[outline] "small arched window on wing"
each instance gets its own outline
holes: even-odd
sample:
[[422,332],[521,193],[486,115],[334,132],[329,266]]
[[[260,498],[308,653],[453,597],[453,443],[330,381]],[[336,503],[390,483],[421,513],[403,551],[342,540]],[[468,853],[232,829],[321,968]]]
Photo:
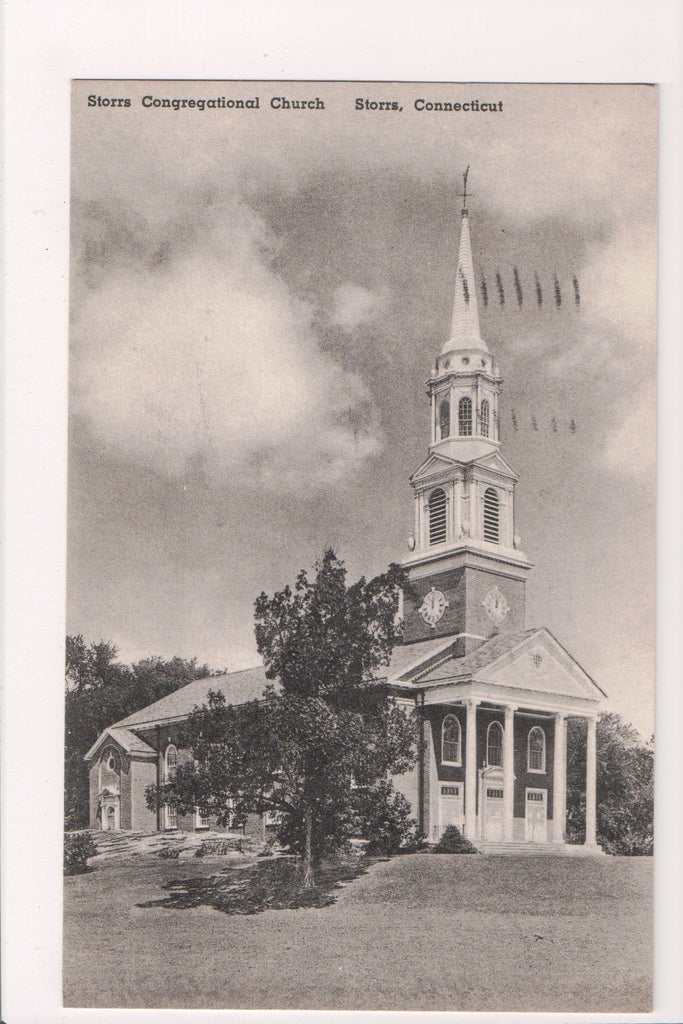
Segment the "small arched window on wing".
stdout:
[[172,782],[175,778],[178,761],[178,752],[176,746],[173,744],[169,744],[165,753],[165,772],[166,782]]

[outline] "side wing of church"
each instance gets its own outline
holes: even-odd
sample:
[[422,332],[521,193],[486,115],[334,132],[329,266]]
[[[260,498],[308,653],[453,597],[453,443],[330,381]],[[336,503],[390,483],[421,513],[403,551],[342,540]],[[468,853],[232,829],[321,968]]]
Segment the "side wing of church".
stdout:
[[[604,693],[546,628],[525,628],[525,584],[531,566],[515,528],[514,494],[518,476],[500,453],[499,404],[502,381],[496,360],[481,337],[467,207],[463,207],[451,329],[427,382],[430,405],[429,454],[410,479],[414,497],[414,520],[402,602],[403,642],[394,652],[385,680],[400,700],[417,708],[422,739],[420,760],[413,771],[393,781],[409,800],[424,836],[435,842],[451,823],[483,851],[565,850],[567,719],[587,720],[585,846],[571,851],[600,852],[596,842],[596,721]],[[168,780],[187,753],[178,747],[179,730],[193,708],[207,699],[209,689],[222,689],[228,702],[236,705],[262,695],[266,682],[263,667],[191,684],[107,729],[85,757],[90,767],[91,827],[140,830],[208,828],[212,823],[198,808],[192,820],[179,820],[171,808],[148,809],[144,797],[146,787]]]

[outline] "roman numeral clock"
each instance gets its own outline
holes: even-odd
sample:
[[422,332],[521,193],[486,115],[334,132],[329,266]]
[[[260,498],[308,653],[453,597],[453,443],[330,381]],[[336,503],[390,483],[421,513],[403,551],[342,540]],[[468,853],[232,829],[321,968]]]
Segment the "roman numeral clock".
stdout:
[[442,618],[449,604],[444,594],[433,586],[430,591],[425,596],[422,603],[419,608],[419,613],[425,623],[431,626],[435,626]]

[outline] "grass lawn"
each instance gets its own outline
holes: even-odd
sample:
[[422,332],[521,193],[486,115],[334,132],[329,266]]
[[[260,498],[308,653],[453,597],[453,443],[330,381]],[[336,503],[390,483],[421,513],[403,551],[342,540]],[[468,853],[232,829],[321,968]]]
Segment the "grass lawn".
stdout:
[[224,912],[215,892],[238,880],[239,868],[221,875],[226,862],[219,858],[180,861],[140,855],[101,862],[90,874],[65,878],[64,999],[65,1006],[215,1008],[645,1012],[651,1009],[652,963],[652,858],[619,858],[493,857],[420,854],[380,861],[333,893],[334,902],[328,906],[245,914]]

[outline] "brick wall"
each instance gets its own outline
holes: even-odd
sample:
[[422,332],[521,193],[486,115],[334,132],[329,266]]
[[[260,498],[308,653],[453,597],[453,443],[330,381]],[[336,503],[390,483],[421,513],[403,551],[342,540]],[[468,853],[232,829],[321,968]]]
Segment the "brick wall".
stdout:
[[156,784],[156,762],[148,760],[138,760],[132,759],[131,764],[130,778],[131,808],[131,828],[137,831],[154,831],[157,827],[156,811],[148,809],[146,802],[145,793],[148,786]]
[[[526,788],[547,789],[547,811],[548,821],[553,815],[554,720],[550,719],[539,719],[515,716],[515,749],[514,764],[515,776],[514,817],[524,818],[526,813]],[[527,764],[528,734],[534,726],[539,726],[544,730],[546,746],[545,773],[528,772]]]

